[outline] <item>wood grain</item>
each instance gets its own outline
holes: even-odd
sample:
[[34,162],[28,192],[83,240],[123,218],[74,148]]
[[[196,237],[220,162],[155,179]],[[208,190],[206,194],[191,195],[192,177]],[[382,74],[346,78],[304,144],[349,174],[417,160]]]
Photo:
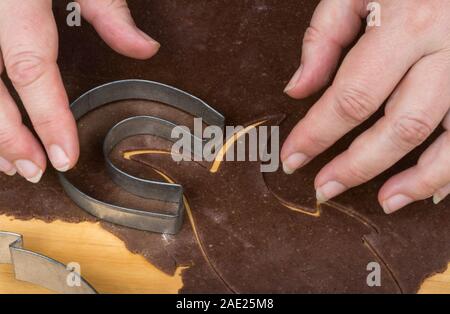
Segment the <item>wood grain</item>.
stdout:
[[[141,256],[129,252],[122,241],[102,228],[99,224],[89,223],[71,224],[59,221],[51,223],[45,223],[39,220],[21,221],[4,216],[0,216],[0,230],[18,233],[23,235],[26,248],[43,254],[65,263],[76,262],[80,264],[82,275],[101,293],[176,293],[182,286],[181,267],[173,277],[163,273],[152,265]],[[15,281],[11,265],[0,265],[0,293],[51,293],[47,290],[27,283]],[[446,273],[436,275],[426,281],[422,287],[420,293],[443,293],[450,294],[450,268]]]
[[[126,248],[123,242],[113,235],[102,228],[99,224],[89,223],[71,224],[59,221],[48,224],[38,220],[24,221],[16,220],[0,215],[0,230],[18,233],[23,235],[25,248],[51,257],[65,264],[75,262],[81,265],[81,274],[101,293],[177,293],[182,286],[181,267],[173,277],[162,272],[146,261],[142,256],[130,253]],[[0,293],[50,293],[47,290],[27,283],[15,281],[11,265],[0,265]]]

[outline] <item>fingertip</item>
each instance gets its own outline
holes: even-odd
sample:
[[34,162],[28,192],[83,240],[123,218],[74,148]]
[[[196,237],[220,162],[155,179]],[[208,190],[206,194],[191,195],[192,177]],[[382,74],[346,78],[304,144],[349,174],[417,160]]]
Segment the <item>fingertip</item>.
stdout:
[[403,194],[397,194],[388,198],[381,203],[383,208],[384,212],[389,215],[394,213],[411,204],[416,201],[414,199],[407,195]]
[[297,124],[292,130],[284,142],[280,154],[282,162],[285,162],[288,158],[294,154],[298,153],[302,153],[309,156],[313,156],[309,152],[304,150],[305,146],[304,143],[305,135],[302,130],[303,130],[302,124],[303,120],[300,120]]
[[117,20],[112,21],[103,19],[99,19],[95,21],[94,26],[101,37],[112,49],[121,54],[139,60],[145,60],[154,56],[159,50],[161,46],[160,43],[138,28],[133,23],[126,20]]
[[67,154],[62,147],[56,144],[54,144],[49,147],[48,151],[48,155],[51,162],[54,168],[60,172],[66,172],[71,168],[73,163],[71,161]]
[[415,201],[414,199],[410,197],[406,191],[408,190],[404,184],[408,170],[391,178],[381,187],[378,193],[378,201],[384,211],[388,216],[396,212]]
[[25,159],[20,159],[15,161],[14,163],[15,167],[20,175],[26,179],[28,181],[35,184],[39,183],[45,171],[45,167],[36,163],[35,161],[30,160],[23,158]]
[[67,107],[63,106],[57,111],[54,109],[52,113],[47,115],[44,121],[42,117],[32,116],[35,121],[35,128],[45,148],[49,160],[54,169],[60,172],[66,172],[74,167],[79,157],[79,147],[78,132],[76,122],[71,112]]
[[394,194],[395,192],[391,185],[392,178],[385,183],[383,185],[378,192],[378,201],[381,206],[383,206],[383,203],[387,200],[389,196]]
[[0,156],[0,171],[10,176],[14,176],[17,171],[14,165],[10,162],[4,158]]
[[143,31],[136,27],[135,26],[135,31],[140,38],[141,43],[136,43],[128,48],[124,47],[128,51],[124,53],[129,55],[128,56],[136,59],[143,60],[149,59],[158,53],[159,49],[161,48],[161,44],[155,40]]
[[14,131],[16,135],[14,142],[5,142],[0,148],[2,157],[0,159],[0,170],[6,174],[12,176],[18,173],[23,177],[30,182],[35,183],[39,182],[46,169],[46,157],[41,146],[28,129],[23,125]]
[[81,11],[86,20],[91,23],[102,38],[112,49],[121,54],[133,58],[143,60],[150,58],[157,53],[161,45],[155,40],[137,27],[125,0],[107,1],[108,0],[100,1],[78,0],[81,6]]
[[303,62],[302,64],[292,77],[285,89],[284,92],[285,93],[292,98],[297,99],[303,99],[308,97],[319,91],[323,88],[329,83],[331,76],[332,70],[323,68],[324,69],[319,69],[317,65],[315,69]]
[[290,142],[291,142],[290,138],[290,134],[288,138],[286,141],[285,141],[282,147],[280,155],[281,159],[282,162],[284,163],[291,154],[294,153],[294,152],[291,146],[292,146]]
[[283,169],[286,174],[290,175],[294,173],[294,172],[302,167],[307,163],[309,162],[310,158],[304,154],[302,153],[298,153],[298,152],[290,155],[286,158],[283,161]]
[[46,144],[46,149],[48,157],[52,165],[57,171],[62,172],[66,172],[73,168],[76,164],[79,158],[79,144],[78,137],[76,131],[69,130],[58,137],[52,136],[48,140],[50,144]]
[[292,77],[287,85],[284,90],[284,94],[285,93],[293,98],[299,98],[303,95],[299,95],[298,90],[299,90],[298,86],[300,85],[301,77],[304,68],[303,63],[297,70]]
[[437,191],[433,196],[433,201],[435,205],[437,205],[439,204],[450,195],[450,183],[445,186]]
[[417,169],[415,168],[411,168],[397,174],[390,178],[383,184],[378,193],[378,199],[379,203],[383,205],[387,200],[393,196],[398,195],[411,194],[413,193],[407,192],[412,190],[412,188],[409,184],[415,181],[414,175]]

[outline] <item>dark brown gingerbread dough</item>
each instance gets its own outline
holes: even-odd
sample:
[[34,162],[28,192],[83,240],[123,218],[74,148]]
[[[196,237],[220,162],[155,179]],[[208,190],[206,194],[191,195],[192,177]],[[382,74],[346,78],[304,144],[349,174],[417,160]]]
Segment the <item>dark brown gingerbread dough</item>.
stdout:
[[[139,156],[130,161],[120,159],[120,151],[138,148],[167,148],[168,143],[151,137],[139,137],[124,141],[113,154],[120,166],[143,176],[155,177],[152,167],[162,170],[185,187],[199,237],[199,244],[188,219],[179,235],[168,237],[103,223],[103,227],[120,237],[131,251],[141,254],[164,271],[171,273],[180,265],[190,265],[183,273],[184,292],[416,292],[425,277],[445,268],[450,258],[449,200],[433,207],[429,202],[421,202],[391,216],[384,215],[376,200],[377,189],[388,175],[399,171],[415,161],[420,149],[385,174],[363,186],[352,190],[335,200],[340,206],[324,206],[321,217],[317,218],[295,212],[282,205],[278,198],[299,206],[314,208],[313,179],[320,167],[336,153],[345,149],[357,131],[339,143],[305,169],[289,177],[279,172],[263,176],[259,171],[259,163],[225,163],[216,175],[196,163],[181,163],[175,168],[172,161],[163,156]],[[150,61],[136,61],[119,56],[102,43],[91,27],[85,22],[81,28],[69,28],[65,23],[64,1],[56,1],[55,14],[60,26],[61,40],[60,65],[69,95],[73,99],[92,87],[117,79],[138,78],[153,80],[176,86],[198,96],[223,113],[229,125],[246,124],[258,118],[288,116],[281,126],[282,138],[305,113],[318,96],[300,101],[291,100],[281,92],[298,63],[302,35],[308,24],[317,1],[279,0],[155,0],[129,2],[138,24],[162,43],[161,52]],[[190,117],[166,106],[135,101],[115,104],[101,109],[84,118],[80,125],[82,152],[80,163],[70,176],[84,190],[99,198],[145,207],[147,202],[127,194],[110,182],[104,173],[100,144],[105,131],[124,116],[147,113],[189,125]],[[48,221],[59,219],[76,222],[95,219],[76,207],[64,194],[53,172],[49,171],[39,185],[32,185],[19,178],[0,177],[0,212],[22,219],[39,218]],[[368,262],[379,262],[382,266],[382,287],[369,288],[366,283]]]

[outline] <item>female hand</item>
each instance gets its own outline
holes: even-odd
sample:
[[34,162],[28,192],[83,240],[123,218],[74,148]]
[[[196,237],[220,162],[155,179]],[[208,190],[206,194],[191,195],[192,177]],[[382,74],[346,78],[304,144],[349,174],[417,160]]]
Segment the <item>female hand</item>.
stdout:
[[[282,159],[285,172],[291,173],[302,167],[376,112],[387,99],[385,116],[353,142],[346,152],[338,156],[320,171],[315,181],[318,201],[323,202],[333,198],[347,190],[370,180],[392,166],[413,149],[424,142],[442,122],[446,130],[424,153],[416,166],[397,175],[386,182],[379,193],[379,200],[386,213],[392,213],[411,203],[434,196],[434,203],[442,201],[450,192],[450,1],[436,0],[415,0],[401,1],[381,0],[371,4],[380,9],[381,25],[367,28],[365,33],[345,58],[332,85],[312,108],[304,119],[299,122],[286,141],[282,150]],[[303,54],[300,68],[286,88],[286,93],[295,98],[303,98],[317,91],[325,85],[336,68],[342,49],[352,43],[360,31],[362,20],[369,15],[367,0],[323,0],[318,6],[304,39]]]
[[[78,159],[79,153],[77,130],[57,64],[58,42],[56,25],[52,12],[52,0],[19,1],[15,0],[0,0],[0,72],[6,71],[21,99],[29,115],[40,141],[34,137],[31,131],[24,125],[19,111],[3,82],[0,80],[0,171],[12,176],[17,172],[29,181],[35,183],[39,182],[46,168],[46,152],[55,169],[63,172],[72,168]],[[121,54],[138,59],[148,59],[158,51],[160,45],[136,27],[131,16],[125,0],[78,0],[83,17],[92,24],[108,45]]]

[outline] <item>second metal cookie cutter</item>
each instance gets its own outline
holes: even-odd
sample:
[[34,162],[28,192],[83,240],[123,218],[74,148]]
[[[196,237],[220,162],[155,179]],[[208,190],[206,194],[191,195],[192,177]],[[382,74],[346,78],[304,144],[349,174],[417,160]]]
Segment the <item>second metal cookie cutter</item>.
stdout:
[[[140,116],[127,119],[119,123],[110,130],[104,141],[103,150],[107,170],[113,181],[127,191],[140,197],[178,204],[174,214],[163,213],[159,208],[151,208],[144,210],[119,206],[100,201],[91,197],[80,190],[71,183],[63,173],[59,174],[60,181],[66,193],[77,205],[93,215],[103,220],[117,224],[137,229],[161,233],[176,234],[181,228],[184,214],[183,189],[181,185],[148,180],[133,176],[118,168],[113,164],[109,157],[111,150],[119,143],[127,138],[138,135],[154,135],[172,141],[171,134],[173,129],[176,125],[168,121],[150,116]],[[174,107],[202,119],[206,124],[224,127],[225,117],[200,99],[185,92],[170,86],[155,82],[139,80],[124,80],[110,83],[96,88],[83,95],[72,104],[71,108],[76,120],[97,108],[116,101],[136,99],[154,101]],[[192,135],[192,143],[202,140]]]
[[[46,256],[27,250],[23,248],[23,239],[21,235],[13,233],[0,231],[0,264],[12,264],[16,279],[22,281],[32,283],[56,292],[68,294],[97,294],[95,290],[87,281],[77,274],[70,271],[66,266],[59,262]],[[69,285],[67,279],[72,276],[78,276],[79,280],[79,284],[75,285]]]

